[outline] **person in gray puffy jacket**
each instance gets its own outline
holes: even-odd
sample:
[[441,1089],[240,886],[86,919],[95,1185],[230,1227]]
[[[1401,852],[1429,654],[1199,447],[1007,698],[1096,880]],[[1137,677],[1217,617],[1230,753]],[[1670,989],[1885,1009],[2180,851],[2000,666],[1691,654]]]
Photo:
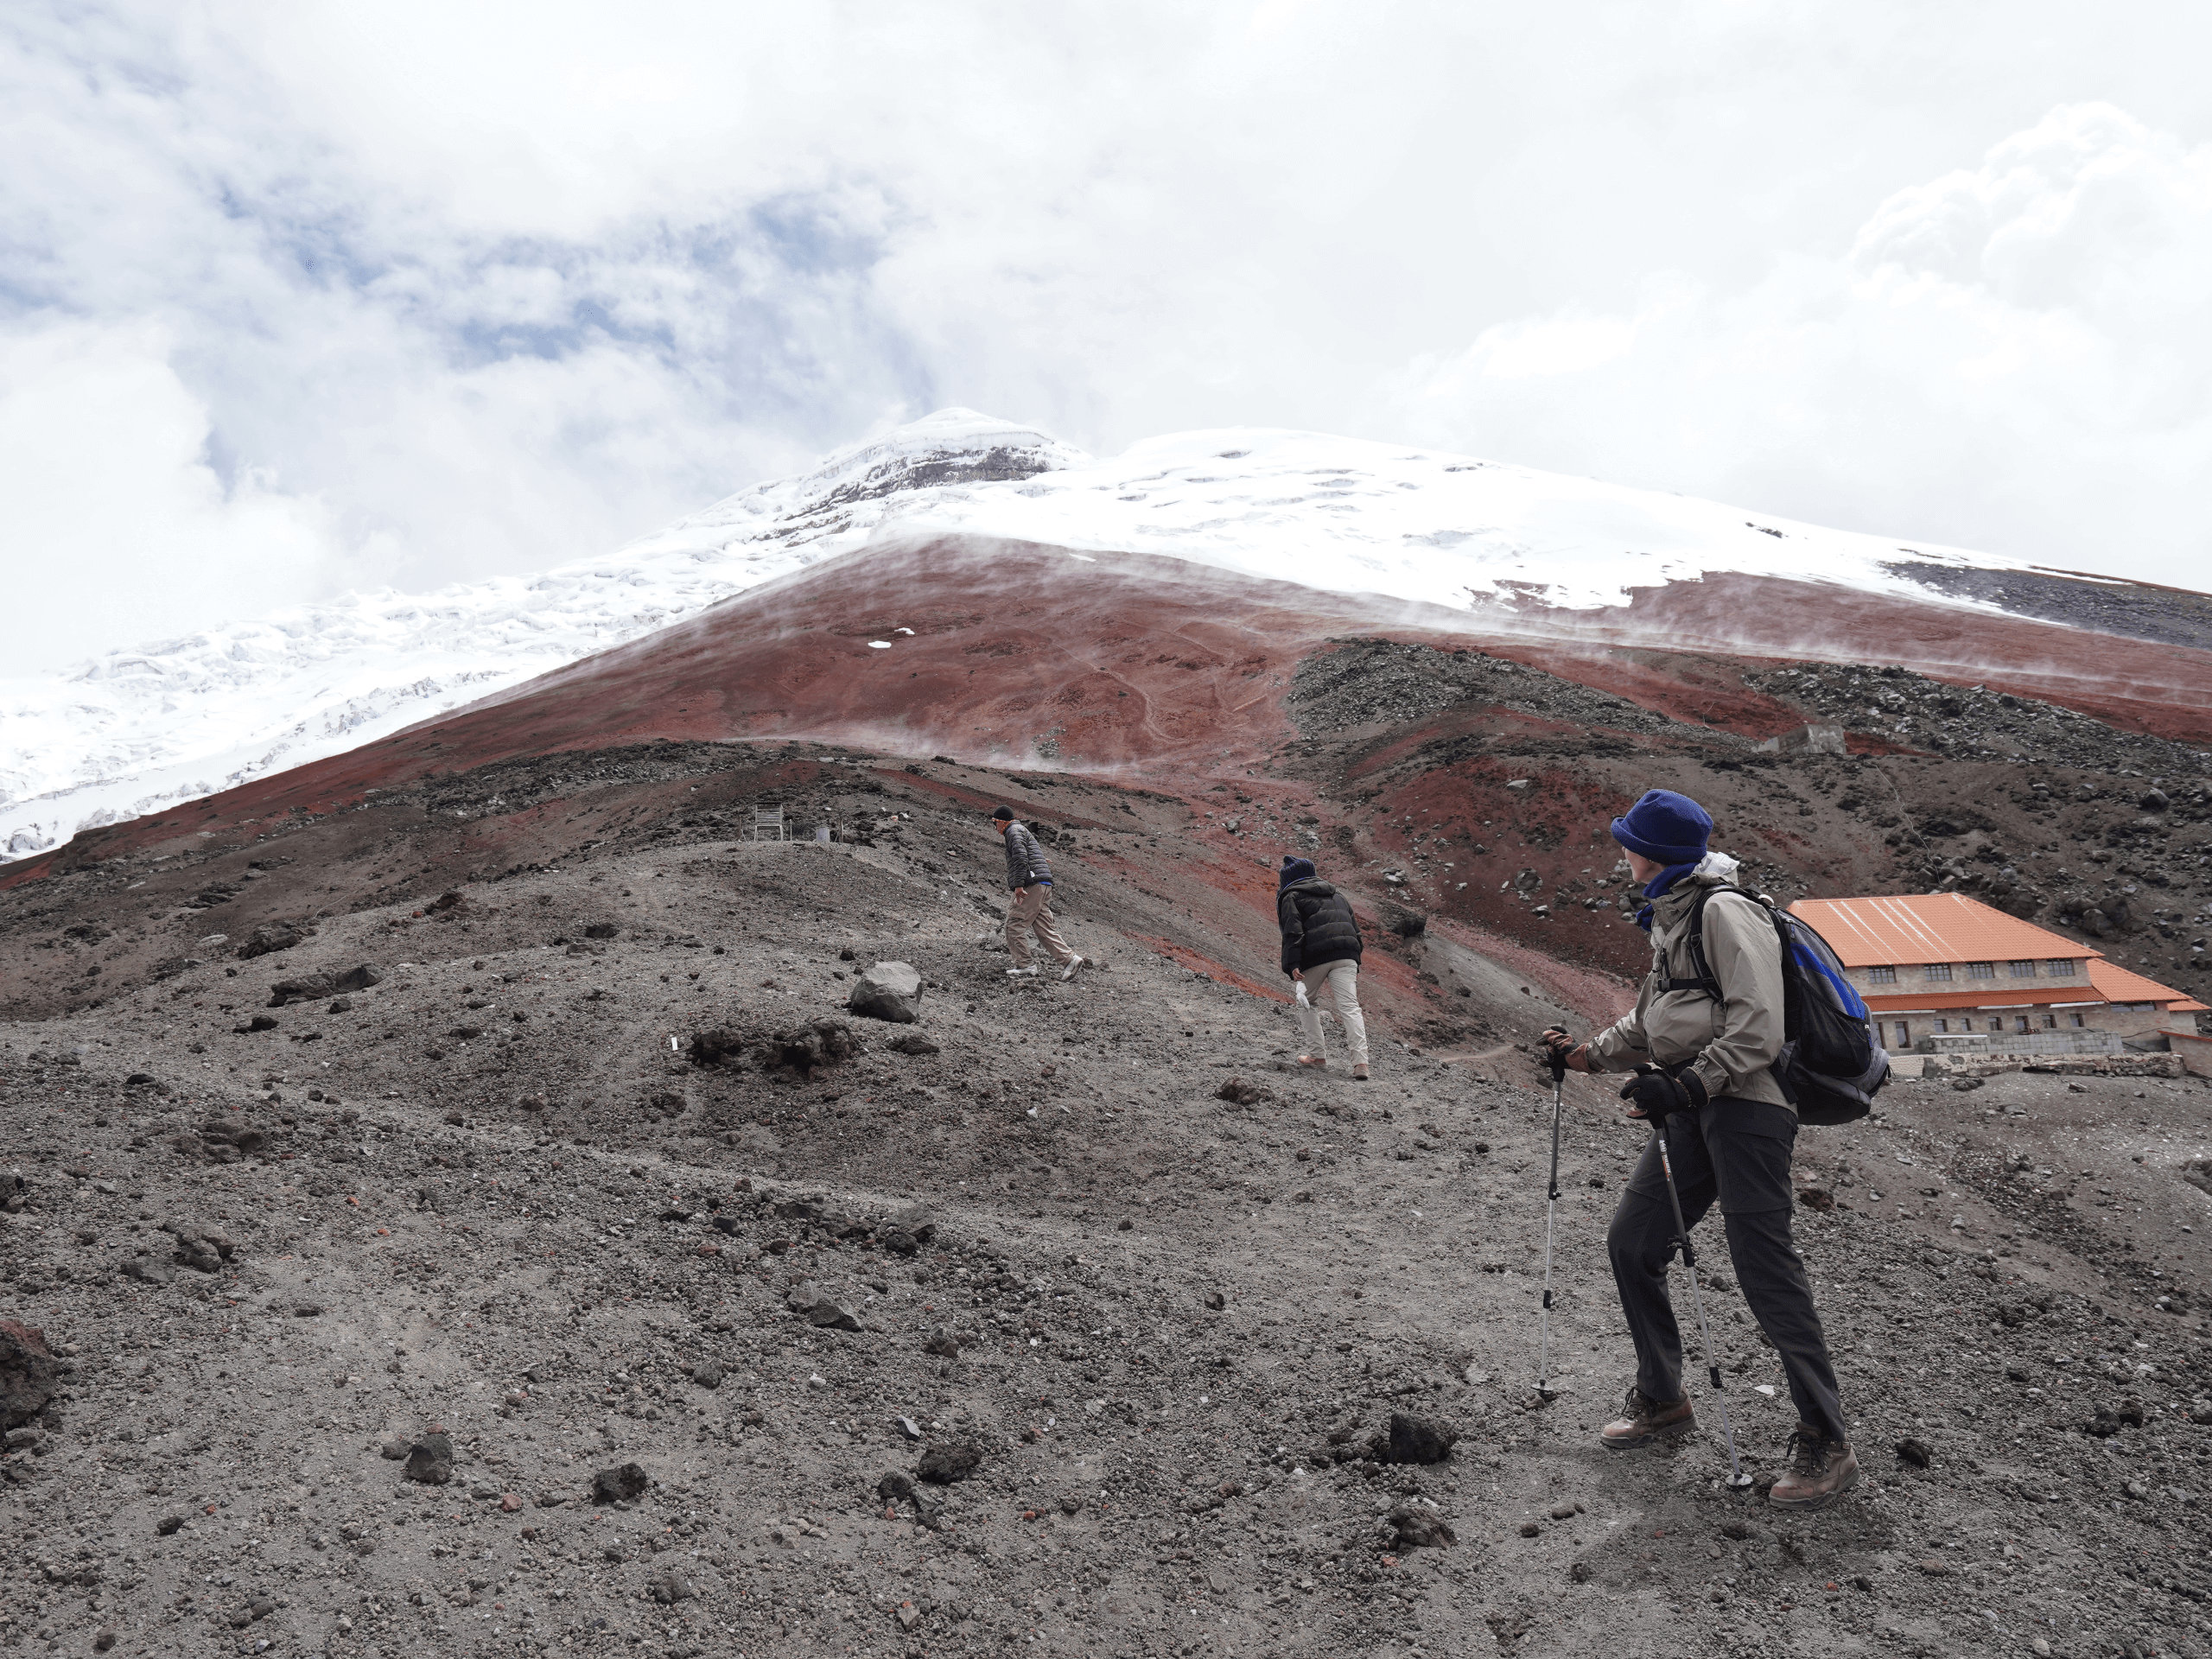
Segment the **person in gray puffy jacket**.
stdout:
[[1060,978],[1071,980],[1087,960],[1071,950],[1058,932],[1048,903],[1053,884],[1050,867],[1033,831],[1016,819],[1009,808],[1001,805],[992,815],[992,824],[1004,840],[1007,885],[1014,899],[1005,924],[1005,940],[1013,963],[1007,971],[1009,977],[1033,977],[1039,971],[1031,960],[1030,940],[1032,934],[1061,967]]

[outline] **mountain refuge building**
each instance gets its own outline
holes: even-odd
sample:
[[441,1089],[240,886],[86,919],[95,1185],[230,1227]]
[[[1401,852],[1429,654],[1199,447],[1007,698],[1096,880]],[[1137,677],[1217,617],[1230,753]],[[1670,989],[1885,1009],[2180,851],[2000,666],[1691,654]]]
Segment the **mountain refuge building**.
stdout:
[[1878,1025],[1883,1045],[1893,1052],[2011,1055],[2098,1054],[2169,1048],[2172,1034],[2196,1034],[2195,1015],[2207,1005],[2107,960],[2101,951],[2023,921],[1959,893],[1798,901],[1790,909],[1828,940]]

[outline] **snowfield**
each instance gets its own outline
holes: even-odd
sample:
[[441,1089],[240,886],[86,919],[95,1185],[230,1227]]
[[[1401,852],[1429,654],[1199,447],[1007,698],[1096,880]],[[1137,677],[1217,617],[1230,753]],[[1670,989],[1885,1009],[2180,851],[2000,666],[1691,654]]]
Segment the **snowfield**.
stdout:
[[950,409],[833,454],[810,473],[747,489],[601,559],[418,595],[359,594],[109,654],[56,676],[0,681],[0,858],[29,856],[85,829],[137,816],[353,747],[652,631],[765,582],[889,537],[962,531],[1059,546],[1164,555],[1328,591],[1374,593],[1484,614],[1484,623],[1626,603],[1630,590],[1724,571],[1822,581],[1979,609],[1904,579],[1887,567],[1901,558],[2007,569],[2025,568],[2003,558],[1819,528],[1707,502],[1397,446],[1294,431],[1234,429],[1157,437],[1099,461],[1037,430]]

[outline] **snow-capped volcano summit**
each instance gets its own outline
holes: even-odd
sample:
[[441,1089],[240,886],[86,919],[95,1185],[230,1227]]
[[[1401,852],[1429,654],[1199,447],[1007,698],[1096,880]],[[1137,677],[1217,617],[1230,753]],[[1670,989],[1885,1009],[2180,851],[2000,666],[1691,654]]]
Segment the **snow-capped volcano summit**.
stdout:
[[128,818],[349,748],[651,631],[766,582],[887,538],[962,532],[1083,550],[1154,553],[1334,592],[1368,592],[1485,614],[1486,624],[1624,603],[1630,590],[1727,572],[1833,582],[1958,605],[1893,568],[1902,561],[2009,570],[2010,561],[1808,526],[1710,503],[1396,446],[1293,431],[1233,429],[1153,438],[1103,462],[1033,429],[950,408],[834,454],[809,473],[747,489],[604,558],[421,594],[361,594],[106,655],[54,677],[0,682],[0,849],[10,858],[44,850],[83,828]]

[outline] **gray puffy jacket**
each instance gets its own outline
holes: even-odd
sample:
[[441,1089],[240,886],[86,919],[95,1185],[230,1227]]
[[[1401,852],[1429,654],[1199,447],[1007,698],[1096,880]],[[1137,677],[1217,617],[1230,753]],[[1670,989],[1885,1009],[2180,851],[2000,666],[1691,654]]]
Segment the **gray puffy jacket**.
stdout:
[[1028,828],[1017,820],[1008,823],[1003,837],[1008,890],[1052,881],[1052,872],[1039,842]]

